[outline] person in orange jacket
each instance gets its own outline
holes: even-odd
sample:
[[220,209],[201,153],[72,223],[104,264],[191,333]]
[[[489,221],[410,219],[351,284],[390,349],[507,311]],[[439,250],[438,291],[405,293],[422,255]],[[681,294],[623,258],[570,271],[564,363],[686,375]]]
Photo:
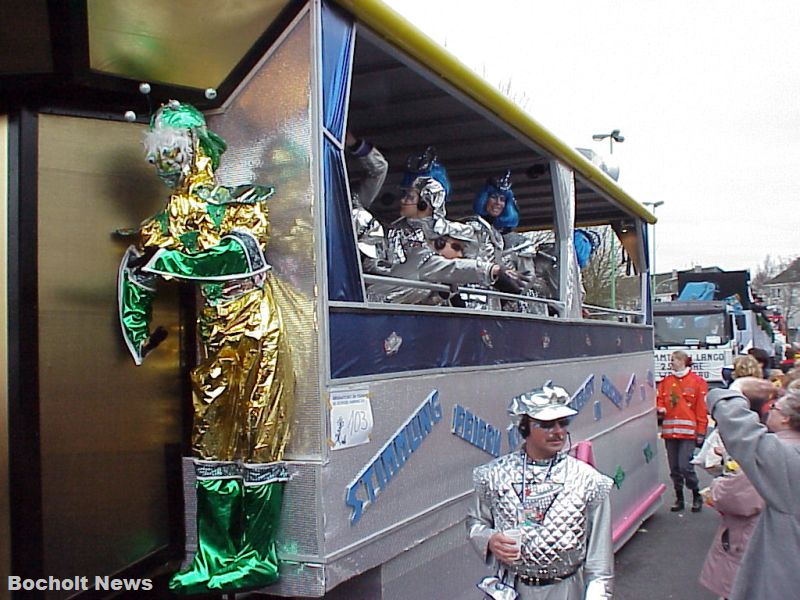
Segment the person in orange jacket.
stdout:
[[707,429],[708,419],[706,403],[707,383],[698,375],[691,370],[691,358],[684,352],[679,350],[672,353],[670,362],[673,373],[664,378],[658,385],[657,394],[657,409],[659,416],[663,418],[662,429],[662,437],[665,443],[671,477],[675,490],[676,500],[670,511],[676,512],[684,510],[684,500],[683,489],[684,483],[693,493],[691,512],[699,512],[702,508],[703,500],[699,492],[699,482],[691,461],[695,447],[702,446]]

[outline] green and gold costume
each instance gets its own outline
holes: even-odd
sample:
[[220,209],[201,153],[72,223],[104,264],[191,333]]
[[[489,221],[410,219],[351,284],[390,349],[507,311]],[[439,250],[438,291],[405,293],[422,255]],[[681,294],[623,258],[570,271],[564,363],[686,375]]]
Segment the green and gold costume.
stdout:
[[139,245],[128,248],[120,268],[119,285],[120,318],[125,339],[137,365],[154,345],[150,331],[151,306],[159,280],[192,280],[200,286],[203,303],[198,320],[201,360],[191,373],[194,413],[192,440],[197,484],[198,551],[189,569],[174,576],[169,587],[181,594],[263,587],[279,577],[274,537],[279,521],[284,482],[289,478],[282,457],[288,438],[295,383],[290,350],[273,292],[274,279],[264,255],[270,232],[267,201],[274,189],[255,185],[228,187],[217,185],[214,173],[226,143],[207,129],[202,114],[191,106],[172,101],[153,116],[147,157],[155,164],[160,177],[174,189],[164,209],[141,224]]

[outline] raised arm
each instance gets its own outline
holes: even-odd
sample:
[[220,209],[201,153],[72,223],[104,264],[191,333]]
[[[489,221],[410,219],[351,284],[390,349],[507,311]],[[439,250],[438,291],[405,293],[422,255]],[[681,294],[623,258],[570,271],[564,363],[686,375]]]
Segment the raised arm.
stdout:
[[734,388],[727,390],[712,390],[709,394],[709,403],[712,415],[717,422],[722,439],[729,453],[737,461],[752,484],[767,504],[781,511],[794,512],[796,508],[795,486],[800,479],[800,446],[795,446],[782,442],[775,434],[769,433],[766,427],[762,425],[756,413],[751,410],[748,399]]

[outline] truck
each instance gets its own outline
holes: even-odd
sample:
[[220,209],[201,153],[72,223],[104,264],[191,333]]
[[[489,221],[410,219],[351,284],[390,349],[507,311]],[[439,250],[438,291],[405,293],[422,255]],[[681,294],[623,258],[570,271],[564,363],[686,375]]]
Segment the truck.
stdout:
[[754,301],[751,292],[749,270],[734,271],[684,271],[678,273],[678,298],[674,301],[654,303],[653,311],[656,379],[660,380],[670,373],[670,355],[676,350],[684,350],[692,358],[692,369],[707,381],[710,387],[724,386],[723,370],[732,364],[736,356],[745,354],[752,348],[760,348],[774,356],[773,333],[768,321],[763,315],[763,307]]

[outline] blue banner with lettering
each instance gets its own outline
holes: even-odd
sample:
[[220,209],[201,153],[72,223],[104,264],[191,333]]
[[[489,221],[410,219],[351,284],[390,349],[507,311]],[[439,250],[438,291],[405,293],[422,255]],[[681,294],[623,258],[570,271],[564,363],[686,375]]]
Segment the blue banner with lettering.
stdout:
[[332,308],[329,323],[331,354],[331,373],[333,378],[340,378],[452,367],[466,367],[484,365],[496,365],[610,355],[646,351],[652,351],[652,331],[650,327],[597,322],[574,323],[555,320],[524,319],[443,313],[346,309]]

